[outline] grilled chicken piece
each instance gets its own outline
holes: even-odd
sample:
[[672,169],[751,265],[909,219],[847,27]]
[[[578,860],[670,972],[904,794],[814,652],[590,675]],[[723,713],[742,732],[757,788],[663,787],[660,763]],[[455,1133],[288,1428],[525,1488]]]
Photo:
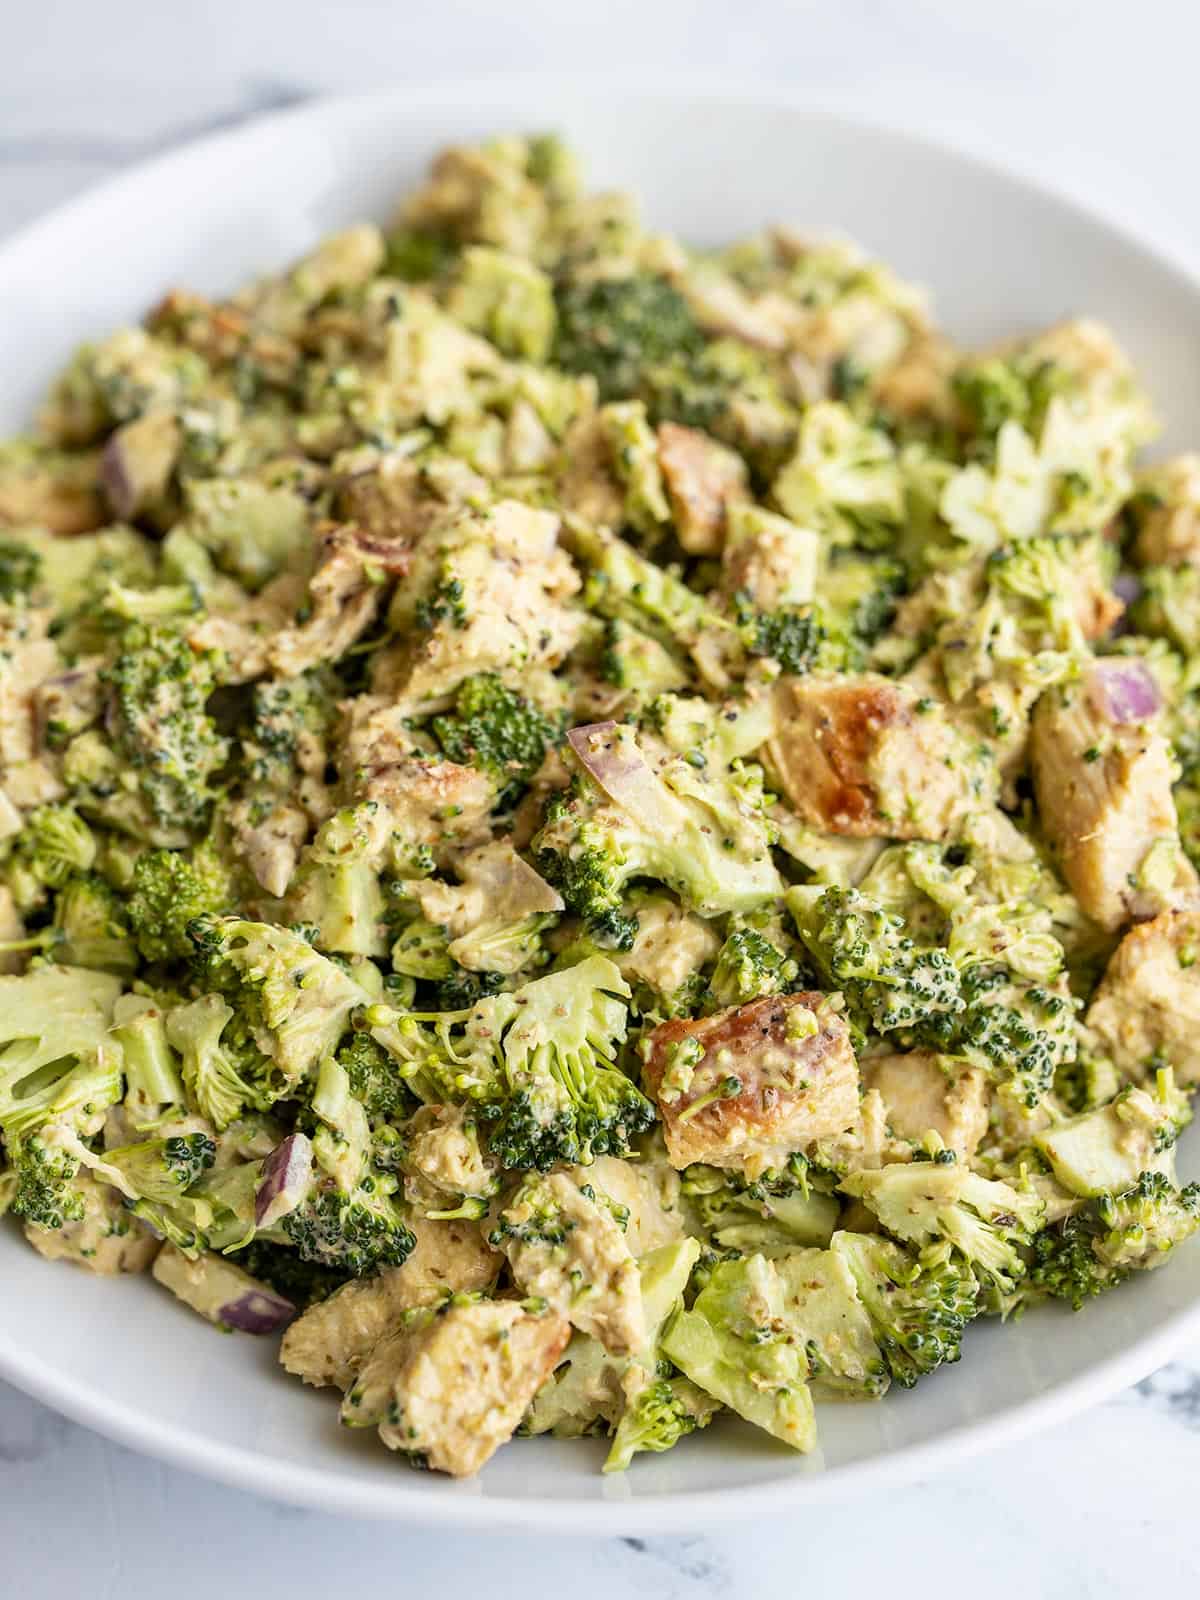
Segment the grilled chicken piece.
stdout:
[[864,1088],[878,1091],[884,1103],[888,1128],[901,1140],[919,1142],[930,1130],[939,1135],[947,1147],[966,1160],[974,1154],[988,1129],[990,1096],[985,1072],[923,1050],[872,1057],[861,1062]]
[[1037,803],[1041,824],[1066,880],[1084,911],[1104,929],[1114,932],[1130,920],[1153,916],[1195,891],[1197,876],[1179,847],[1176,811],[1172,796],[1173,770],[1167,740],[1159,725],[1160,697],[1150,669],[1140,661],[1122,658],[1094,660],[1077,681],[1050,690],[1038,703],[1032,726],[1031,757]]
[[1160,1065],[1170,1066],[1180,1087],[1200,1082],[1200,909],[1195,905],[1165,912],[1129,931],[1113,953],[1085,1020],[1118,1069],[1132,1079],[1147,1079]]
[[457,1477],[477,1472],[501,1444],[511,1438],[534,1395],[555,1367],[570,1337],[570,1324],[556,1311],[515,1300],[450,1303],[443,1310],[411,1313],[402,1326],[379,1344],[343,1404],[342,1419],[350,1426],[377,1426],[387,1447],[419,1458],[424,1464]]
[[684,550],[697,555],[718,554],[724,541],[727,506],[747,497],[747,471],[740,456],[696,429],[666,421],[657,428],[658,458],[673,515],[678,541]]
[[402,1266],[388,1270],[374,1278],[352,1280],[298,1318],[285,1333],[279,1358],[286,1369],[314,1386],[333,1385],[345,1391],[378,1342],[406,1309],[434,1302],[449,1291],[478,1291],[492,1286],[502,1264],[501,1257],[485,1243],[476,1224],[458,1219],[440,1221],[415,1218],[409,1220],[416,1237],[416,1246]]
[[761,999],[699,1020],[676,1019],[662,1024],[651,1033],[643,1078],[660,1109],[670,1161],[679,1170],[696,1161],[752,1173],[771,1167],[820,1138],[849,1130],[859,1113],[859,1074],[846,1023],[817,991]]
[[776,687],[777,731],[763,748],[787,798],[802,822],[826,832],[861,837],[940,839],[949,837],[965,812],[989,803],[995,779],[991,767],[981,764],[969,741],[950,724],[939,704],[879,675],[782,677]]

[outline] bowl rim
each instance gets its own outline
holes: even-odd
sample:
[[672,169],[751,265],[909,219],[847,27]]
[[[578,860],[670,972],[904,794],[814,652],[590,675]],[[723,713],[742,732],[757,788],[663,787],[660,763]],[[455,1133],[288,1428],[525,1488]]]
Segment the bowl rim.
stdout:
[[[469,1496],[421,1492],[400,1473],[387,1485],[221,1443],[185,1426],[162,1422],[71,1378],[31,1352],[12,1348],[0,1328],[0,1377],[70,1419],[136,1451],[261,1497],[342,1515],[490,1532],[599,1535],[680,1533],[721,1524],[731,1512],[744,1516],[823,1502],[886,1483],[902,1485],[1061,1422],[1140,1380],[1172,1358],[1200,1329],[1200,1297],[1115,1354],[986,1420],[959,1423],[933,1438],[880,1453],[869,1460],[716,1489],[671,1491],[640,1500],[518,1498],[507,1494]],[[676,104],[706,103],[789,112],[854,133],[881,135],[920,154],[945,158],[1015,190],[1025,191],[1100,230],[1200,299],[1200,271],[1161,240],[1150,243],[1112,212],[1066,191],[990,148],[966,146],[883,119],[850,115],[839,101],[707,74],[636,71],[616,75],[580,72],[555,75],[555,91]],[[528,72],[437,78],[426,83],[312,97],[292,106],[259,114],[136,162],[48,209],[0,239],[0,281],[9,262],[52,241],[56,230],[109,207],[154,175],[195,163],[263,137],[286,136],[295,125],[332,121],[401,99],[410,107],[470,104],[476,111],[525,93],[532,107],[547,84],[545,72]]]

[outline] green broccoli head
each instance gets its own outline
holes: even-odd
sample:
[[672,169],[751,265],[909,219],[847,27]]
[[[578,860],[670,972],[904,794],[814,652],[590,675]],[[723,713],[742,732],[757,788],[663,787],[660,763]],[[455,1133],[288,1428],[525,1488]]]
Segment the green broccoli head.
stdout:
[[228,742],[220,735],[206,705],[217,681],[218,657],[212,652],[196,651],[181,634],[165,626],[134,624],[123,632],[115,661],[101,675],[110,692],[112,734],[116,752],[134,770],[140,792],[157,824],[194,830],[204,825],[217,794],[216,777],[228,757]]
[[1179,1190],[1162,1171],[1145,1171],[1132,1188],[1116,1196],[1103,1195],[1096,1204],[1100,1230],[1093,1249],[1104,1266],[1117,1270],[1160,1266],[1172,1249],[1200,1226],[1200,1184],[1194,1183]]
[[837,887],[801,886],[790,890],[785,898],[803,943],[825,983],[845,995],[852,1017],[861,1029],[912,1036],[937,1048],[940,1041],[948,1040],[964,1007],[957,970],[946,951],[920,948],[905,934],[903,920],[886,912],[880,904],[859,890]]
[[122,901],[105,879],[94,873],[75,875],[60,889],[55,899],[54,918],[49,932],[49,944],[56,958],[65,964],[92,968],[117,974],[131,975],[138,966],[137,953],[126,920]]
[[17,850],[23,863],[41,884],[54,888],[61,887],[73,874],[90,872],[96,860],[97,846],[94,834],[72,806],[63,804],[37,807],[25,817]]
[[384,892],[380,880],[384,852],[392,834],[387,810],[374,800],[336,810],[321,826],[312,842],[305,847],[287,895],[287,916],[294,924],[314,928],[314,942],[324,951],[342,955],[381,956],[387,949]]
[[402,1265],[415,1246],[415,1239],[391,1193],[373,1184],[346,1193],[335,1185],[329,1185],[284,1217],[280,1226],[288,1242],[293,1245],[303,1261],[353,1277],[368,1276],[390,1267]]
[[468,677],[457,687],[454,712],[434,717],[430,725],[447,759],[462,765],[472,765],[489,774],[495,781],[500,806],[513,805],[536,770],[559,729],[536,705],[506,685],[497,673],[481,673]]
[[40,555],[34,547],[20,541],[5,538],[0,540],[0,601],[12,604],[25,600],[38,585],[42,567]]
[[709,981],[710,996],[715,1009],[739,1005],[760,997],[787,992],[795,985],[799,974],[799,964],[777,945],[753,928],[740,926],[731,932],[722,945]]
[[933,1243],[914,1253],[876,1234],[843,1231],[833,1235],[832,1247],[849,1268],[892,1379],[908,1388],[940,1365],[960,1359],[963,1331],[980,1309],[978,1284],[969,1263],[944,1243]]
[[1118,1194],[1104,1193],[1054,1227],[1039,1233],[1033,1243],[1033,1260],[1023,1290],[1026,1299],[1052,1298],[1065,1300],[1077,1311],[1095,1296],[1123,1282],[1132,1271],[1156,1268],[1167,1260],[1172,1250],[1200,1226],[1200,1184],[1178,1189],[1165,1172],[1145,1170],[1130,1188]]
[[706,342],[684,297],[663,278],[645,273],[625,278],[603,278],[562,284],[556,293],[557,329],[552,356],[553,364],[570,372],[594,376],[602,402],[633,398],[643,392],[648,369],[700,356]]
[[424,1104],[472,1103],[487,1131],[488,1150],[506,1167],[545,1170],[556,1164],[588,1162],[600,1154],[628,1155],[632,1139],[653,1124],[653,1107],[615,1063],[626,1030],[629,989],[612,961],[599,954],[512,990],[481,999],[467,1012],[420,1015],[397,1013],[383,1005],[365,1013],[374,1038],[396,1059],[402,1079]]
[[626,1470],[637,1453],[647,1451],[659,1453],[671,1449],[685,1436],[708,1425],[720,1407],[719,1403],[686,1378],[658,1378],[645,1384],[622,1413],[603,1471],[607,1473]]
[[369,1004],[372,997],[343,968],[316,951],[303,936],[286,928],[234,917],[200,920],[191,924],[190,935],[202,961],[204,979],[217,993],[232,1000],[254,1046],[271,1064],[272,1095],[276,1099],[312,1074],[319,1063],[336,1049],[356,1008]]
[[217,1146],[210,1136],[200,1132],[149,1139],[107,1150],[89,1163],[96,1178],[120,1191],[128,1209],[182,1251],[193,1252],[205,1248],[214,1210],[207,1198],[190,1196],[188,1192],[213,1166]]
[[794,1156],[785,1170],[769,1171],[752,1180],[737,1173],[697,1164],[685,1169],[680,1190],[697,1231],[719,1249],[778,1256],[802,1247],[828,1246],[841,1210],[837,1198],[826,1190],[829,1180],[812,1181],[804,1157]]
[[802,675],[810,671],[819,659],[825,634],[819,611],[812,606],[783,605],[771,612],[756,608],[747,594],[739,593],[735,598],[735,615],[742,644],[749,656],[774,660],[785,674]]
[[228,910],[234,901],[234,875],[212,841],[207,839],[188,852],[159,848],[140,853],[134,865],[132,891],[125,910],[143,960],[155,963],[181,962],[194,958],[195,946],[187,934],[188,925],[198,918],[215,916]]
[[107,1109],[119,1100],[122,1088],[121,1057],[108,1032],[121,982],[108,974],[79,967],[43,965],[22,976],[0,976],[0,1133],[15,1180],[11,1209],[26,1220],[51,1229],[83,1216],[83,1202],[73,1185],[87,1141],[101,1128]]
[[687,906],[706,916],[751,910],[771,899],[782,886],[772,860],[756,769],[706,762],[699,767],[672,753],[652,768],[631,729],[611,722],[575,729],[568,737],[579,767],[570,789],[551,796],[543,826],[530,845],[540,870],[561,892],[569,907],[584,918],[592,935],[628,950],[636,936],[636,918],[623,909],[626,885],[635,878],[653,878],[673,890]]
[[841,1181],[842,1191],[862,1201],[894,1237],[919,1248],[937,1242],[947,1242],[968,1263],[982,1287],[998,1299],[1013,1294],[1026,1271],[1026,1252],[1045,1215],[1044,1203],[1033,1190],[1018,1190],[1005,1182],[982,1178],[958,1161],[937,1159],[894,1164],[880,1169],[856,1171]]
[[209,994],[171,1010],[166,1016],[166,1038],[181,1058],[181,1072],[188,1103],[222,1131],[249,1109],[267,1109],[287,1088],[276,1081],[270,1063],[233,1009],[217,995]]

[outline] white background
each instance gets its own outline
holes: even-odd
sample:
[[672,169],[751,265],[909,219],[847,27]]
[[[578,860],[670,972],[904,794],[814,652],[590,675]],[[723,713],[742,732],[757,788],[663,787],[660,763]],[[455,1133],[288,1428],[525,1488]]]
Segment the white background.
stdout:
[[[1027,171],[1135,225],[1152,240],[1200,270],[1200,205],[1195,177],[1200,10],[1189,0],[1002,0],[834,0],[822,5],[749,0],[538,0],[345,0],[334,6],[303,0],[9,0],[0,10],[0,234],[125,164],[204,131],[316,93],[509,70],[692,73],[746,84],[781,85],[815,102],[933,133]],[[903,1598],[954,1585],[975,1600],[1025,1593],[1040,1600],[1190,1595],[1197,1577],[1195,1485],[1200,1474],[1200,1350],[1125,1396],[1049,1434],[878,1502],[792,1513],[783,1525],[699,1529],[688,1539],[521,1543],[348,1522],[276,1507],[136,1457],[62,1420],[0,1383],[0,1595],[16,1600],[192,1600],[230,1592],[274,1600],[324,1588],[340,1596],[399,1593],[519,1595],[569,1587],[573,1600],[620,1595],[790,1597],[796,1590],[854,1596],[880,1585]],[[19,1316],[0,1286],[0,1316]]]

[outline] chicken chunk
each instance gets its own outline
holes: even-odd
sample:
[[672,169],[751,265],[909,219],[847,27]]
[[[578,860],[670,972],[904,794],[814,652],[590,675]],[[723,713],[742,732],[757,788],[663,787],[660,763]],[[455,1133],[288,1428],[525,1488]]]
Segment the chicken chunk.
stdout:
[[1066,880],[1087,915],[1109,932],[1170,907],[1196,889],[1196,874],[1180,850],[1172,786],[1174,775],[1167,739],[1159,724],[1160,698],[1149,668],[1137,660],[1110,658],[1094,661],[1076,681],[1049,691],[1039,702],[1033,720],[1031,747],[1033,777],[1040,820]]
[[286,1369],[314,1386],[333,1385],[345,1391],[367,1357],[404,1310],[431,1303],[448,1292],[472,1292],[490,1288],[497,1276],[503,1259],[484,1242],[476,1225],[466,1220],[431,1220],[412,1218],[410,1223],[417,1245],[402,1266],[388,1270],[374,1278],[352,1280],[298,1318],[285,1333],[279,1358]]
[[462,1478],[478,1471],[501,1444],[510,1439],[532,1399],[557,1364],[570,1337],[570,1324],[558,1311],[515,1300],[451,1301],[444,1306],[414,1313],[375,1352],[343,1405],[342,1420],[350,1426],[379,1425],[380,1437],[389,1448],[417,1458],[430,1467]]
[[1165,912],[1129,931],[1113,953],[1086,1017],[1087,1025],[1120,1072],[1136,1080],[1151,1076],[1159,1065],[1171,1066],[1179,1086],[1200,1084],[1200,908],[1192,907]]
[[567,554],[557,547],[559,516],[513,501],[499,501],[485,513],[466,513],[441,533],[430,535],[415,551],[411,579],[394,598],[388,621],[402,634],[395,645],[379,653],[373,666],[372,690],[414,708],[443,701],[466,677],[488,671],[520,676],[536,668],[556,668],[575,645],[582,628],[582,614],[564,604],[578,590],[580,580]]
[[967,1160],[974,1154],[988,1129],[990,1096],[984,1071],[923,1050],[873,1057],[861,1063],[864,1088],[878,1091],[886,1107],[887,1126],[897,1138],[918,1143],[929,1131],[938,1134],[946,1146]]
[[842,1133],[854,1124],[859,1114],[859,1073],[847,1025],[818,992],[765,998],[697,1020],[671,1020],[649,1034],[644,1071],[645,1086],[658,1102],[671,1164],[679,1170],[697,1161],[752,1174],[777,1165],[822,1137]]
[[99,483],[99,457],[90,452],[73,455],[13,450],[0,460],[0,526],[37,526],[64,537],[90,532],[105,524],[105,510]]
[[306,619],[282,630],[270,644],[269,657],[271,667],[279,676],[292,677],[320,662],[334,660],[343,655],[375,618],[381,595],[380,575],[401,576],[409,567],[409,546],[403,541],[377,537],[351,525],[326,527],[321,539],[317,563],[308,587],[312,607]]
[[636,908],[637,934],[630,950],[615,957],[623,976],[631,980],[639,980],[665,995],[673,994],[694,973],[717,954],[721,940],[711,923],[686,911],[674,900],[664,895],[656,895]]
[[586,1175],[588,1169],[575,1169],[583,1175],[580,1183],[564,1172],[527,1176],[507,1198],[494,1204],[492,1218],[486,1226],[489,1241],[506,1253],[515,1281],[525,1293],[543,1298],[582,1332],[593,1335],[613,1354],[629,1354],[644,1344],[645,1328],[637,1263],[606,1194]]
[[836,834],[937,840],[949,837],[964,814],[991,801],[995,772],[952,725],[938,705],[885,678],[869,674],[855,677],[820,675],[781,678],[776,686],[777,729],[763,748],[793,809],[807,825]]
[[161,1246],[161,1241],[153,1235],[125,1208],[117,1191],[80,1173],[72,1185],[83,1197],[84,1215],[79,1220],[67,1220],[60,1229],[49,1229],[27,1223],[24,1229],[26,1240],[44,1259],[68,1261],[100,1276],[144,1272],[151,1266]]
[[1134,551],[1135,559],[1143,565],[1200,566],[1200,455],[1189,453],[1156,466],[1142,476],[1132,507],[1138,530]]
[[589,1166],[573,1168],[571,1176],[578,1185],[588,1184],[629,1214],[623,1232],[631,1255],[639,1259],[651,1251],[679,1239],[684,1231],[680,1205],[680,1181],[674,1170],[661,1161],[627,1160],[612,1156],[598,1156]]
[[731,598],[746,597],[757,607],[770,613],[785,605],[805,605],[813,600],[820,557],[819,536],[784,517],[749,504],[730,508],[723,558],[722,587]]
[[464,1107],[451,1105],[422,1106],[407,1125],[404,1164],[406,1198],[415,1205],[430,1199],[429,1211],[451,1209],[460,1197],[487,1199],[497,1188],[498,1163],[482,1151],[472,1114]]
[[698,430],[667,421],[657,428],[658,458],[680,546],[691,555],[717,555],[724,543],[727,507],[747,498],[747,470],[740,456]]

